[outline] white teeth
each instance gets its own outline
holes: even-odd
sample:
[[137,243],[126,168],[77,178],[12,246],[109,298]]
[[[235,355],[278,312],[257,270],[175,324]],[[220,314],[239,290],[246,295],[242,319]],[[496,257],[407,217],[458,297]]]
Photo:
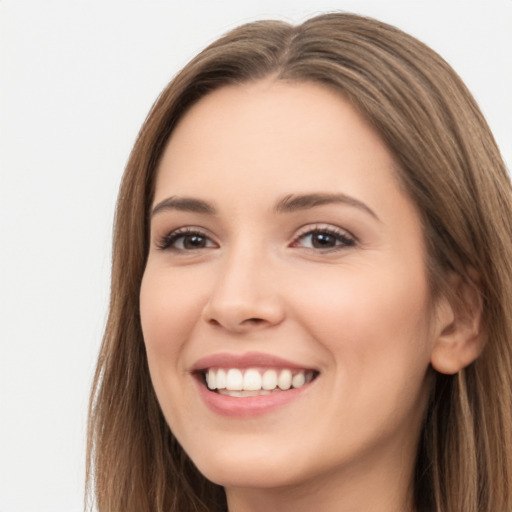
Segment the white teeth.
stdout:
[[226,371],[222,369],[218,369],[216,375],[216,385],[218,389],[222,389],[226,388]]
[[292,383],[292,374],[290,370],[282,370],[278,378],[278,385],[281,390],[287,390],[291,387]]
[[260,390],[262,386],[262,378],[258,370],[250,369],[245,372],[243,379],[243,390]]
[[238,369],[229,369],[227,373],[226,384],[226,389],[234,391],[241,391],[243,388],[243,377],[242,372]]
[[304,373],[300,372],[301,373],[297,373],[292,379],[292,385],[294,388],[298,388],[304,385],[305,383],[306,382]]
[[217,388],[216,379],[216,374],[214,370],[210,369],[208,372],[207,379],[207,384],[209,388],[213,390]]
[[271,390],[276,388],[277,384],[277,372],[274,370],[266,370],[262,378],[262,388],[265,390]]
[[206,383],[209,389],[214,390],[218,390],[219,393],[232,396],[252,396],[266,394],[271,391],[285,391],[291,388],[299,388],[310,382],[314,377],[314,372],[303,370],[299,371],[294,374],[291,369],[281,369],[283,370],[268,369],[263,372],[253,368],[245,370],[241,370],[236,368],[228,369],[209,369],[205,375]]

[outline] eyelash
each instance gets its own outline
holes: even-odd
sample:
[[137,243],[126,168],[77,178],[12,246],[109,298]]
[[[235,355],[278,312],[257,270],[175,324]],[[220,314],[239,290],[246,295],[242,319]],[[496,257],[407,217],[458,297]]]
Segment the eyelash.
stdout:
[[[338,228],[328,227],[316,226],[313,228],[308,227],[301,233],[299,233],[291,244],[292,248],[300,246],[300,242],[311,236],[318,235],[326,235],[334,239],[335,245],[330,247],[323,248],[315,247],[306,247],[307,250],[320,251],[325,253],[343,250],[356,244],[356,239],[346,231]],[[211,248],[212,246],[204,246],[188,249],[184,247],[179,248],[174,245],[181,239],[182,243],[186,243],[187,238],[197,237],[203,240],[205,244],[215,244],[204,232],[196,228],[186,227],[174,231],[166,235],[159,240],[157,244],[158,248],[162,250],[172,250],[177,252],[184,251],[191,251]]]
[[[187,238],[197,237],[205,240],[207,243],[212,241],[209,238],[205,233],[200,230],[195,228],[188,227],[178,229],[166,235],[159,240],[157,244],[158,248],[162,250],[187,251],[191,251],[195,249],[178,248],[173,245],[178,241],[182,239],[184,243]],[[200,247],[194,250],[208,248],[210,247]]]
[[299,234],[292,243],[292,247],[296,247],[300,241],[304,240],[308,237],[316,235],[327,235],[333,238],[336,244],[332,247],[320,248],[310,247],[307,249],[324,252],[331,252],[343,250],[349,247],[353,247],[356,243],[356,239],[346,231],[339,228],[318,226],[313,227],[315,228],[305,228],[305,231]]

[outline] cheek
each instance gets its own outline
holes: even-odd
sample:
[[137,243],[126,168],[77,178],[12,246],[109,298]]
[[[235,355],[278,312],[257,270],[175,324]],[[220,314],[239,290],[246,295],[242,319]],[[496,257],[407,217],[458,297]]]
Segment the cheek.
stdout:
[[183,431],[181,415],[177,413],[185,408],[184,398],[189,390],[186,386],[187,379],[182,379],[186,371],[183,355],[201,312],[200,287],[197,280],[184,281],[179,279],[171,272],[148,265],[142,280],[140,294],[140,310],[142,330],[152,384],[166,420],[173,431]]
[[[330,276],[307,282],[308,293],[296,305],[297,315],[315,339],[327,348],[335,362],[341,364],[344,372],[349,372],[354,379],[364,381],[370,375],[381,375],[388,380],[402,377],[406,374],[428,367],[430,348],[429,338],[428,289],[421,265],[417,272],[411,271],[407,277],[398,269],[378,265],[329,270]],[[389,272],[383,272],[382,268],[389,268]]]
[[159,361],[163,364],[178,360],[176,356],[180,353],[186,340],[194,326],[201,311],[201,302],[198,292],[200,287],[196,280],[190,280],[185,283],[176,278],[169,272],[161,272],[148,267],[143,277],[140,294],[140,309],[142,330],[150,367]]
[[326,281],[320,286],[309,286],[307,297],[301,304],[302,312],[301,316],[307,324],[306,328],[321,345],[329,352],[335,372],[328,372],[331,389],[340,391],[332,394],[329,408],[344,417],[348,432],[371,433],[377,424],[381,436],[390,435],[397,430],[397,425],[420,423],[428,394],[428,372],[430,356],[430,342],[428,332],[428,296],[426,282],[423,278],[404,280],[377,272],[372,272],[368,267],[364,269],[353,269],[344,276],[342,286],[333,279]]

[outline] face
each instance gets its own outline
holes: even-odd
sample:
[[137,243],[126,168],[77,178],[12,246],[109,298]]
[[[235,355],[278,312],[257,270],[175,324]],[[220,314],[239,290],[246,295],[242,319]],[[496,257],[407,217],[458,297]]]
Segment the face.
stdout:
[[151,219],[151,245],[140,294],[141,320],[152,382],[169,427],[199,469],[208,478],[228,488],[264,488],[299,485],[362,474],[391,479],[412,466],[428,392],[428,370],[432,344],[431,309],[425,267],[425,253],[419,215],[397,181],[393,157],[373,128],[339,95],[319,85],[267,81],[222,88],[203,98],[186,114],[172,134],[159,165]]

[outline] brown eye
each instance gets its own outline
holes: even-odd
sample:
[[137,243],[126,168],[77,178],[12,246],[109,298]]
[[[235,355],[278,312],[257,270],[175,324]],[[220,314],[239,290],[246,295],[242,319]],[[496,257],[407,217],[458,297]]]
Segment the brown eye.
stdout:
[[317,248],[328,248],[335,247],[338,241],[337,241],[336,237],[328,233],[323,232],[319,232],[311,235],[311,243],[312,247]]
[[355,245],[355,240],[346,232],[341,230],[327,229],[312,229],[301,235],[293,245],[296,246],[312,249],[323,250],[343,249]]
[[158,245],[159,248],[164,250],[185,251],[189,251],[212,248],[217,247],[217,245],[207,236],[203,233],[198,231],[185,230],[179,230],[174,232],[173,232],[163,238]]
[[197,249],[206,247],[207,243],[207,238],[201,235],[194,234],[190,235],[183,235],[182,240],[182,245],[184,249]]

